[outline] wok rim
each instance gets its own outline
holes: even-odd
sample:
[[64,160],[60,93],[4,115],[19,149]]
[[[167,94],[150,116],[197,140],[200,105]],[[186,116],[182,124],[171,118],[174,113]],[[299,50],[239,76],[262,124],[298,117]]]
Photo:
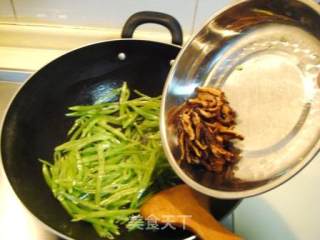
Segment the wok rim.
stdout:
[[[29,83],[40,71],[44,69],[48,66],[69,54],[82,49],[87,48],[101,44],[107,43],[120,42],[142,42],[155,44],[159,44],[172,47],[179,48],[181,53],[182,46],[170,43],[166,43],[150,40],[139,39],[127,38],[116,38],[116,39],[97,41],[97,42],[85,44],[67,51],[63,54],[58,57],[53,59],[47,63],[39,69],[31,74],[24,82],[20,84],[19,88],[12,96],[4,110],[0,122],[0,171],[2,171],[5,177],[8,182],[10,187],[14,194],[21,204],[38,224],[43,226],[45,229],[61,238],[68,240],[77,240],[57,230],[36,216],[29,208],[19,196],[11,181],[11,179],[5,168],[4,150],[1,147],[4,141],[4,132],[6,119],[13,103],[19,93],[23,90],[25,85]],[[232,213],[238,206],[241,202],[241,199],[237,199],[237,202],[227,212],[220,220],[224,219]],[[192,235],[186,238],[194,236]]]

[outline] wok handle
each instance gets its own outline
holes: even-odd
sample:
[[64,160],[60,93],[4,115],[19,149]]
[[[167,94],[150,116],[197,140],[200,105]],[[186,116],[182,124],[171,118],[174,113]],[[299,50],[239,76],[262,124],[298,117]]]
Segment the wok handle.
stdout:
[[153,23],[161,25],[167,28],[170,32],[172,36],[172,42],[173,44],[182,45],[183,41],[183,36],[181,27],[178,21],[173,17],[167,14],[158,12],[148,11],[141,11],[143,12],[138,12],[132,15],[126,22],[123,28],[121,35],[122,38],[132,38],[134,32],[137,27],[143,24],[148,23]]

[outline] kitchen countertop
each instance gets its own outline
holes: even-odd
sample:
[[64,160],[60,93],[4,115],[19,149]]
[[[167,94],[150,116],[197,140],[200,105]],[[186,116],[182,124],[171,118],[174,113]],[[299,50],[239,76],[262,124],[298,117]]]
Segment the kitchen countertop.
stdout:
[[[91,43],[111,40],[120,39],[120,29],[91,28],[85,27],[71,27],[38,25],[8,24],[0,23],[0,56],[6,56],[0,58],[0,68],[3,69],[29,71],[35,71],[39,69],[47,63],[56,58],[71,50]],[[138,28],[134,35],[134,39],[141,39],[161,42],[166,43],[171,43],[171,35],[167,32],[156,33],[148,31],[143,31]],[[187,41],[190,36],[185,34],[184,35],[184,41]]]
[[250,198],[243,201],[234,213],[235,228],[235,232],[249,240],[316,240],[320,239],[320,231],[319,224],[320,208],[319,206],[320,192],[319,184],[320,180],[320,158],[318,155],[314,160],[292,179],[277,188],[259,196]]

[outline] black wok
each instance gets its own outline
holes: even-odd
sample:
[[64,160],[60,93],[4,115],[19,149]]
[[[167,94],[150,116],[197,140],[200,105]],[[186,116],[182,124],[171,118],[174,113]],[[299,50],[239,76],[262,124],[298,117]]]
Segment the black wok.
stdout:
[[[92,104],[99,96],[101,92],[121,86],[125,80],[131,89],[137,89],[142,92],[154,96],[161,94],[166,77],[170,67],[170,60],[174,59],[179,52],[182,41],[182,33],[179,23],[172,17],[164,14],[149,12],[142,12],[132,16],[125,25],[122,35],[125,39],[109,41],[94,44],[72,51],[53,61],[34,74],[23,86],[13,100],[7,112],[3,125],[1,140],[1,151],[4,169],[9,180],[16,194],[25,206],[33,215],[63,238],[92,240],[100,239],[89,224],[81,222],[71,223],[70,218],[51,193],[42,176],[41,166],[37,158],[51,159],[54,147],[65,140],[67,130],[71,125],[72,121],[64,116],[68,106],[83,104]],[[160,24],[167,27],[172,35],[174,45],[166,44],[157,42],[131,39],[135,28],[141,24],[150,22]],[[188,232],[167,230],[158,232],[144,231],[129,232],[124,231],[118,239],[137,239],[141,240],[180,239],[190,236]],[[228,201],[212,199],[212,211],[216,218],[221,219],[233,210],[239,201]]]

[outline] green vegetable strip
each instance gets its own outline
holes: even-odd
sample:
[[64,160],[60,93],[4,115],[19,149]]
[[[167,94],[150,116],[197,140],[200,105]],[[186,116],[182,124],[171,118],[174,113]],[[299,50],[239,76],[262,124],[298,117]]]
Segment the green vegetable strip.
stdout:
[[[159,129],[159,121],[160,97],[149,97],[137,91],[134,92],[140,97],[129,100],[130,92],[125,82],[122,87],[114,90],[101,97],[95,105],[87,106],[75,106],[68,108],[71,112],[66,115],[70,117],[78,117],[68,132],[68,141],[56,147],[53,156],[53,163],[40,160],[43,165],[42,170],[44,178],[54,195],[75,221],[86,221],[92,224],[94,228],[101,237],[114,238],[114,235],[119,235],[119,225],[126,225],[131,232],[140,225],[129,223],[130,217],[139,212],[139,207],[153,193],[172,184],[176,179],[169,166],[164,156],[161,145]],[[105,100],[109,100],[120,99],[116,102],[102,102]]]
[[97,151],[99,166],[96,183],[95,201],[96,204],[100,204],[101,198],[101,187],[104,171],[104,163],[105,163],[103,154],[103,150],[101,146],[102,145],[98,145],[97,147]]

